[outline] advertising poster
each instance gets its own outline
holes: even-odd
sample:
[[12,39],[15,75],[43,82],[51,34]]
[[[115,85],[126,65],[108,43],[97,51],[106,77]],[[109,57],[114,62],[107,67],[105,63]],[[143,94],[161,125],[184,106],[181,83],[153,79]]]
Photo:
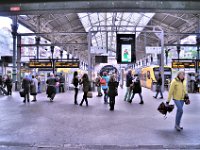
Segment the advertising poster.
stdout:
[[131,54],[132,56],[131,51],[131,44],[122,44],[121,47],[121,55],[122,59],[121,57],[122,62],[131,62]]
[[117,39],[116,48],[117,52],[116,55],[117,63],[120,64],[131,64],[136,62],[135,44],[135,34],[117,34],[116,41]]

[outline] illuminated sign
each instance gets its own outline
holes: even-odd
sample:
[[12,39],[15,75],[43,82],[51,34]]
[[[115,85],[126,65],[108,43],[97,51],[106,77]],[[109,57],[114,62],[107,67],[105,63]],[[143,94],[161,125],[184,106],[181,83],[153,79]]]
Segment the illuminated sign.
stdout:
[[18,6],[12,6],[14,7],[10,7],[10,11],[20,11],[22,9]]
[[195,68],[195,62],[172,62],[172,68]]
[[30,61],[28,65],[30,69],[31,68],[52,68],[52,63],[50,62],[42,62],[34,61]]
[[116,49],[117,63],[122,64],[134,63],[136,61],[135,46],[135,34],[117,34],[116,41],[117,39],[116,46],[117,46]]
[[68,62],[62,61],[64,62],[59,61],[61,62],[56,62],[55,64],[55,68],[79,68],[79,62]]

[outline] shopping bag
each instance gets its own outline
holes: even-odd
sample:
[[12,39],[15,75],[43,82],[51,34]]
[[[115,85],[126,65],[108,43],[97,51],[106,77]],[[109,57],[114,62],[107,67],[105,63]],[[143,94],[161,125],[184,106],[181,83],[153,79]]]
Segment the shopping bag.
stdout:
[[87,98],[92,98],[93,97],[93,93],[92,92],[88,92],[87,94]]

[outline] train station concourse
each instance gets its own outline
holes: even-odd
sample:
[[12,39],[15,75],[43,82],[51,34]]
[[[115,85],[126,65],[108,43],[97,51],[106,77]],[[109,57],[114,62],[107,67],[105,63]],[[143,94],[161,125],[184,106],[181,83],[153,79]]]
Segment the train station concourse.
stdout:
[[11,1],[0,0],[0,7],[0,130],[0,150],[92,150],[147,149],[200,149],[200,116],[200,65],[200,2],[195,0],[186,1],[164,0],[83,0],[25,0]]

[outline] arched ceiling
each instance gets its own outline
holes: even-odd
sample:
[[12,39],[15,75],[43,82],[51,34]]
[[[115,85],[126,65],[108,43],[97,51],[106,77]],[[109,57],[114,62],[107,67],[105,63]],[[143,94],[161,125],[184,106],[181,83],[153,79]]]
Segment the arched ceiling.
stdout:
[[[122,1],[118,0],[114,1],[108,0],[90,0],[86,1],[76,0],[78,1],[58,0],[56,3],[55,0],[48,1],[40,0],[34,1],[28,0],[19,0],[16,4],[16,1],[6,2],[1,1],[2,7],[0,9],[0,15],[14,15],[19,14],[18,21],[35,32],[47,33],[54,32],[54,33],[65,32],[69,32],[64,35],[54,34],[49,34],[45,36],[49,40],[54,43],[66,43],[61,47],[65,50],[87,61],[87,51],[88,47],[87,34],[74,34],[71,32],[87,32],[89,28],[96,26],[110,25],[113,32],[115,26],[121,26],[120,29],[129,30],[134,34],[134,27],[142,31],[137,33],[137,58],[142,58],[145,54],[145,45],[159,45],[159,38],[153,33],[147,33],[141,32],[149,30],[147,26],[159,26],[164,30],[165,34],[164,42],[169,45],[177,42],[178,40],[187,36],[185,33],[191,32],[189,33],[199,32],[199,19],[200,9],[199,11],[200,4],[197,0],[186,1],[164,0],[138,0],[132,1],[128,0]],[[105,42],[106,36],[105,32],[97,32],[92,38],[92,46],[105,47]],[[115,32],[108,33],[108,48],[113,51],[115,51]],[[16,6],[19,7],[20,11],[11,11],[11,8]]]
[[[147,27],[145,28],[146,25],[151,26],[160,26],[164,30],[165,36],[164,40],[166,44],[172,44],[177,42],[177,40],[188,36],[184,34],[176,35],[176,33],[193,33],[197,31],[199,20],[199,14],[188,14],[179,13],[181,14],[173,13],[118,13],[76,13],[58,14],[22,15],[18,17],[20,23],[21,23],[36,32],[88,32],[89,29],[98,26],[102,26],[106,25],[111,26],[121,26],[121,30],[128,30],[133,31],[129,33],[135,33],[135,26],[139,30],[144,31],[148,29]],[[69,34],[63,35],[46,35],[46,38],[56,43],[72,43],[63,45],[63,49],[73,54],[78,57],[81,57],[85,60],[87,60],[87,48],[88,50],[87,41],[87,34]],[[137,32],[137,39],[141,39],[139,40],[143,42],[146,37],[146,45],[151,46],[149,45],[155,46],[160,41],[157,36],[153,33],[143,33]],[[98,32],[92,38],[92,46],[96,46],[106,48],[106,36],[105,32]],[[115,40],[116,32],[108,32],[108,48],[113,51],[115,51]],[[144,41],[141,47],[138,43],[137,52],[137,58],[142,58],[145,54]],[[145,27],[138,27],[143,26]],[[71,44],[76,43],[78,44]],[[73,50],[76,49],[76,51]]]

